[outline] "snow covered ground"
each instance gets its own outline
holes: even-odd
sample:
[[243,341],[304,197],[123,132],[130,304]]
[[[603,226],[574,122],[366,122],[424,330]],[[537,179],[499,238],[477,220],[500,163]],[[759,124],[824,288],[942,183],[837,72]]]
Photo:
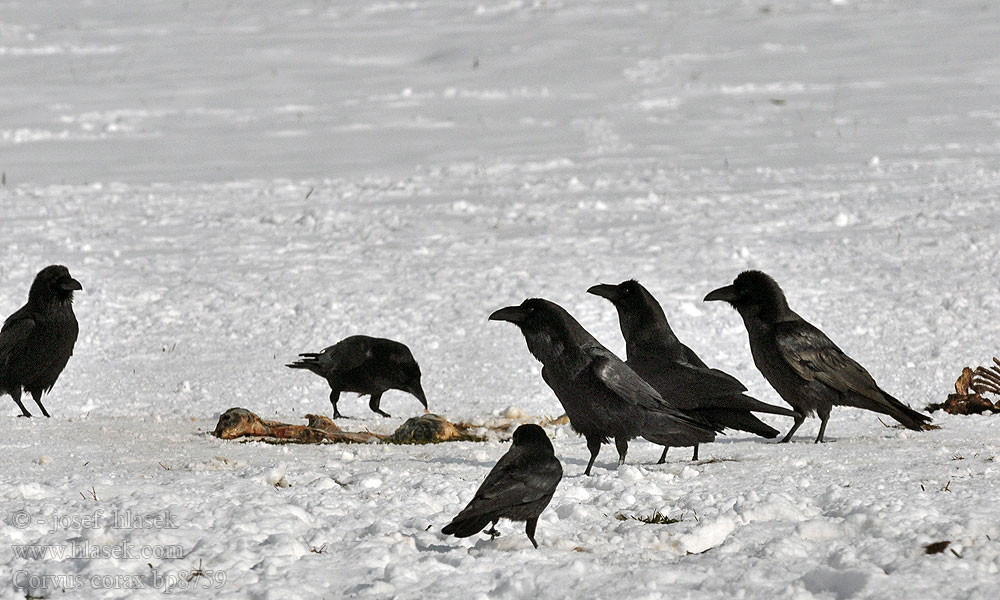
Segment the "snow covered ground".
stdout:
[[[744,326],[733,310],[700,299],[747,267],[766,270],[784,286],[793,309],[822,328],[893,393],[917,409],[944,399],[963,366],[983,364],[1000,352],[1000,21],[995,6],[980,2],[702,2],[522,1],[334,2],[291,0],[251,7],[231,2],[0,2],[0,171],[0,317],[20,308],[35,272],[49,263],[65,263],[86,288],[75,303],[82,330],[76,353],[46,403],[53,419],[19,419],[13,402],[0,398],[7,433],[0,442],[0,598],[212,596],[222,598],[467,597],[794,598],[996,598],[1000,592],[999,417],[933,416],[942,429],[919,434],[883,426],[872,412],[835,408],[824,446],[810,444],[819,422],[810,419],[790,446],[731,433],[702,449],[702,462],[690,464],[685,448],[657,467],[658,448],[636,440],[623,468],[608,447],[587,479],[585,444],[566,427],[548,429],[567,474],[538,526],[539,550],[533,551],[520,526],[502,522],[498,540],[445,538],[438,531],[464,505],[509,441],[409,446],[276,446],[220,441],[208,435],[220,413],[236,405],[289,423],[330,409],[323,380],[283,364],[356,332],[407,342],[422,365],[430,408],[454,420],[484,421],[520,413],[538,418],[562,413],[514,327],[485,320],[491,311],[536,295],[561,303],[614,351],[624,353],[614,309],[586,288],[636,276],[660,299],[678,335],[708,362],[738,376],[761,401],[782,402],[751,364]],[[394,418],[373,418],[365,402],[344,396],[345,428],[390,431],[421,409],[413,397],[390,391],[381,404]],[[637,521],[658,512],[680,521],[667,525]],[[941,554],[925,555],[925,544],[951,541]],[[44,557],[24,557],[24,545],[40,545]]]

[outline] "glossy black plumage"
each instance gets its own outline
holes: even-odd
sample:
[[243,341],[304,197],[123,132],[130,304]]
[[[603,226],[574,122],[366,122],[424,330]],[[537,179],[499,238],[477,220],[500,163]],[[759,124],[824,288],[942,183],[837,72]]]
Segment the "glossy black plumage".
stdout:
[[529,351],[543,364],[542,377],[556,395],[565,410],[573,429],[585,437],[591,456],[584,474],[589,475],[602,444],[614,439],[619,455],[619,465],[625,461],[629,440],[639,436],[662,445],[687,446],[714,440],[715,432],[710,426],[686,415],[671,406],[647,383],[622,361],[603,346],[560,306],[545,299],[526,299],[521,305],[503,308],[493,313],[489,319],[511,322],[518,326],[525,338]]
[[30,289],[27,304],[7,318],[0,332],[0,395],[9,393],[26,418],[31,416],[20,400],[23,391],[30,393],[44,416],[50,417],[41,401],[41,396],[51,390],[72,355],[78,335],[78,324],[72,308],[73,292],[82,289],[81,284],[71,276],[67,268],[60,265],[50,265],[38,273]]
[[491,522],[492,528],[487,532],[492,538],[500,534],[494,529],[499,518],[526,522],[526,534],[534,547],[539,547],[534,537],[538,517],[549,503],[562,477],[562,467],[544,430],[539,425],[525,424],[515,430],[511,447],[492,469],[467,506],[446,526],[442,529],[442,533],[462,538],[471,536],[483,530]]
[[[591,287],[587,292],[608,299],[617,309],[622,333],[626,343],[627,365],[655,388],[666,401],[681,411],[718,428],[727,428],[745,431],[767,438],[776,438],[778,431],[755,417],[751,411],[795,417],[793,410],[764,403],[744,393],[747,389],[739,380],[720,370],[710,368],[688,347],[680,342],[672,330],[661,306],[647,289],[633,279],[616,285],[602,284]],[[698,459],[698,445],[694,445],[693,461]],[[666,447],[659,461],[664,462],[667,452]]]
[[334,418],[343,417],[337,406],[341,392],[351,392],[370,396],[369,406],[371,410],[385,417],[391,416],[380,409],[380,400],[385,391],[393,389],[410,393],[418,399],[426,410],[427,402],[421,383],[420,368],[406,345],[389,339],[357,335],[348,337],[318,353],[300,353],[301,360],[285,365],[290,368],[309,370],[326,379],[331,388],[330,400],[334,409]]
[[913,430],[923,430],[931,418],[911,409],[879,387],[869,373],[859,364],[848,356],[821,331],[803,319],[789,308],[783,291],[771,277],[759,271],[747,271],[740,274],[732,284],[713,291],[706,296],[705,301],[726,301],[739,312],[748,331],[751,350],[755,365],[783,399],[793,407],[797,414],[794,425],[782,441],[787,443],[808,414],[816,413],[822,421],[816,442],[822,442],[832,405],[852,406],[886,414]]

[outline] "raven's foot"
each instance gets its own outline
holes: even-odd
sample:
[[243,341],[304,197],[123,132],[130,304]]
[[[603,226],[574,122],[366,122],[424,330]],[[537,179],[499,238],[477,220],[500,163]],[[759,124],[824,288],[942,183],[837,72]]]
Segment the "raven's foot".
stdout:
[[19,395],[13,398],[17,406],[21,411],[21,417],[31,417],[31,414],[26,408],[20,400]]
[[495,525],[488,530],[484,532],[489,535],[490,535],[490,538],[492,542],[496,537],[500,537],[501,533],[496,529]]

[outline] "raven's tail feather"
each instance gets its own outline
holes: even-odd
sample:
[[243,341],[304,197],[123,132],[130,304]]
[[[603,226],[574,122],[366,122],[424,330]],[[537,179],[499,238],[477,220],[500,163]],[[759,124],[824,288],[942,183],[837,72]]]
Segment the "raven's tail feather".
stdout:
[[745,394],[735,394],[733,395],[721,396],[702,400],[698,407],[705,408],[733,409],[771,414],[790,417],[795,417],[796,413],[790,409],[765,403]]
[[796,413],[791,409],[765,403],[748,396],[743,396],[751,401],[753,401],[746,408],[751,411],[790,417],[795,417]]
[[917,431],[926,430],[936,428],[929,424],[932,418],[910,408],[883,390],[881,390],[886,403],[884,409],[878,412],[883,412],[899,422],[906,428]]
[[748,432],[769,439],[776,437],[779,432],[756,417],[749,410],[727,409],[704,409],[692,412],[703,419],[721,427],[731,429]]
[[301,359],[293,363],[286,364],[285,367],[296,369],[306,369],[318,375],[323,376],[323,366],[318,359],[321,354],[311,353],[304,354],[300,354]]
[[442,533],[460,538],[470,537],[483,530],[493,519],[488,515],[475,515],[475,516],[464,518],[457,517],[442,529]]
[[640,435],[651,442],[661,445],[675,447],[691,446],[701,443],[706,443],[714,441],[717,430],[721,432],[721,428],[690,415],[678,412],[662,413],[650,411],[643,422]]

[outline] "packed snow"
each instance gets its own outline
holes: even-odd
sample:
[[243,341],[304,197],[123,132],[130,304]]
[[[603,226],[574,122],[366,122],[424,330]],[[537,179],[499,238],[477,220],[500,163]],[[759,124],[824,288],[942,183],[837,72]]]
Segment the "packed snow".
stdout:
[[[38,269],[64,263],[85,287],[74,302],[81,330],[75,354],[45,403],[53,418],[23,419],[9,398],[0,398],[6,434],[0,442],[0,598],[231,598],[523,598],[997,598],[1000,594],[999,417],[932,415],[940,430],[912,433],[871,412],[835,407],[824,445],[812,444],[819,422],[811,418],[787,446],[733,431],[702,448],[700,462],[678,448],[657,466],[660,448],[637,439],[623,467],[607,445],[587,478],[585,443],[566,426],[546,426],[566,473],[530,544],[520,523],[500,522],[501,537],[450,538],[440,534],[510,444],[506,434],[490,433],[489,441],[420,445],[274,445],[220,440],[209,435],[222,411],[239,405],[267,418],[303,425],[306,413],[333,414],[324,380],[283,364],[356,333],[406,342],[420,364],[431,410],[452,420],[486,424],[540,420],[563,413],[515,327],[486,321],[491,311],[535,295],[558,302],[617,354],[625,353],[614,308],[585,289],[636,277],[660,300],[677,334],[709,363],[738,377],[760,401],[785,405],[751,363],[745,330],[735,310],[700,300],[747,268],[763,269],[782,283],[792,308],[822,329],[893,394],[916,409],[944,400],[964,366],[986,364],[1000,352],[1000,30],[996,6],[980,2],[809,1],[779,2],[455,1],[95,2],[0,2],[0,171],[0,317],[19,309]],[[380,418],[350,394],[341,399],[342,428],[389,433],[423,408],[403,392],[388,392]],[[791,419],[766,416],[783,433]],[[926,545],[946,541],[945,551],[928,555]],[[646,523],[658,513],[674,523]]]

